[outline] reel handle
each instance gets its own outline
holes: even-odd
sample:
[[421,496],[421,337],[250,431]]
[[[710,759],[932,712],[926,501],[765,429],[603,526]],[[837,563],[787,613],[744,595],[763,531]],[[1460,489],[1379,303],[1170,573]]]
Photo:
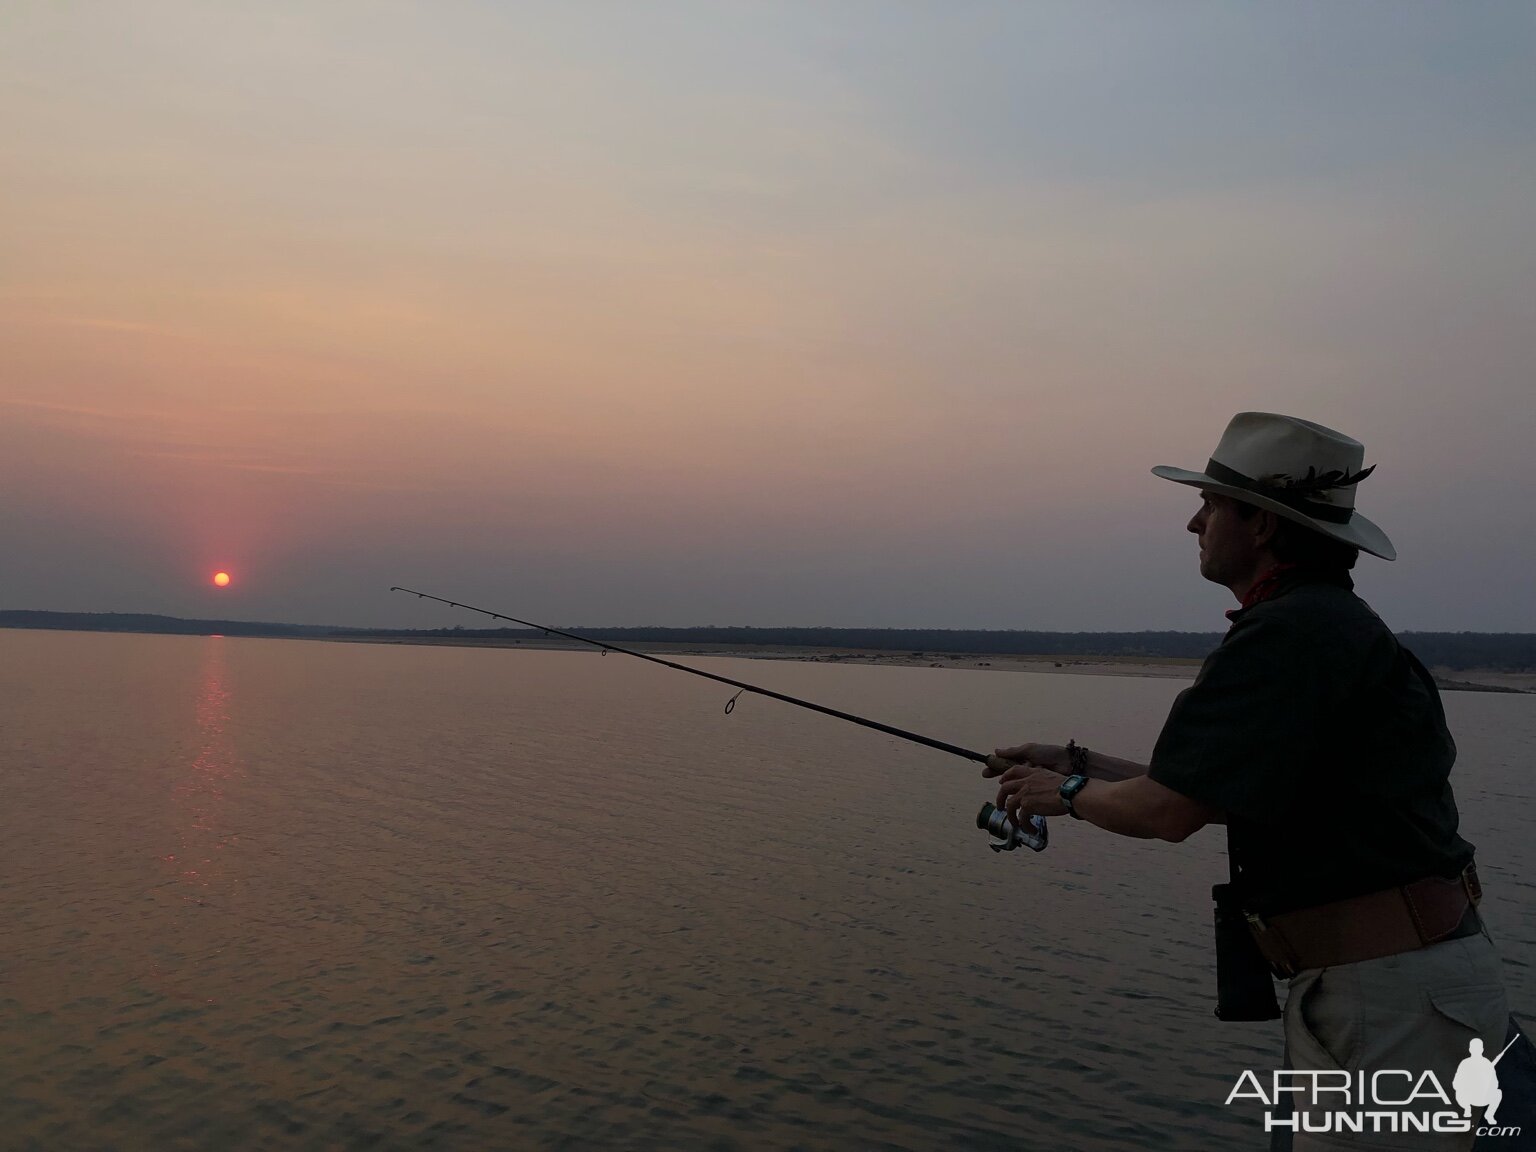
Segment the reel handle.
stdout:
[[977,817],[977,827],[989,833],[994,839],[988,846],[995,852],[1011,851],[1025,845],[1037,853],[1048,847],[1048,826],[1044,817],[1037,815],[1031,816],[1023,828],[1016,826],[1003,810],[990,803],[984,803]]

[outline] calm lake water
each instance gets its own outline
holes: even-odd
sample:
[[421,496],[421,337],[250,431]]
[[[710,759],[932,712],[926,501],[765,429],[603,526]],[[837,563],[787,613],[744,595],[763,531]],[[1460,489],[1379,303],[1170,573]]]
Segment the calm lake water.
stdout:
[[[723,715],[728,689],[627,658],[584,653],[0,631],[0,1144],[19,1149],[1225,1149],[1263,1144],[1252,1114],[1221,1105],[1240,1068],[1277,1065],[1279,1026],[1215,1022],[1207,890],[1225,871],[1219,830],[1178,845],[1133,843],[1058,819],[1048,853],[993,854],[972,821],[991,792],[973,764],[758,697]],[[699,658],[698,665],[972,747],[1073,736],[1103,750],[1144,758],[1181,681]],[[1536,697],[1448,693],[1445,701],[1461,748],[1456,785],[1517,1012],[1536,1019],[1536,849],[1531,804]]]

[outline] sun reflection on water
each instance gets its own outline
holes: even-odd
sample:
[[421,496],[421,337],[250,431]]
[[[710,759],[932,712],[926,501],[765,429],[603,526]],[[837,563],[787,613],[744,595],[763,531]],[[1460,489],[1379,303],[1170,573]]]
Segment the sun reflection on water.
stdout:
[[240,836],[226,826],[227,788],[243,774],[229,728],[232,693],[227,668],[227,641],[218,635],[206,638],[194,711],[195,736],[199,751],[172,790],[171,797],[179,834],[179,850],[163,858],[188,888],[182,898],[202,903],[210,896],[238,882],[224,879],[222,852],[237,842]]

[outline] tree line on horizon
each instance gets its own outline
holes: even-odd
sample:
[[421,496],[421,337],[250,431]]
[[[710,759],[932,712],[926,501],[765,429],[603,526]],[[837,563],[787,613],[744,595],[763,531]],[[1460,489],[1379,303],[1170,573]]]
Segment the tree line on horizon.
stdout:
[[[620,645],[656,643],[713,645],[733,647],[803,647],[930,654],[957,653],[1083,657],[1125,657],[1155,659],[1203,659],[1222,640],[1221,632],[1142,631],[1138,632],[1065,632],[1010,630],[881,629],[875,628],[703,626],[568,629],[594,639]],[[150,614],[88,613],[0,610],[0,627],[90,631],[284,638],[543,641],[546,634],[536,629],[478,629],[458,627],[433,629],[364,629],[227,620],[197,620]],[[1402,632],[1398,636],[1427,665],[1457,669],[1482,668],[1506,671],[1536,671],[1536,633]]]

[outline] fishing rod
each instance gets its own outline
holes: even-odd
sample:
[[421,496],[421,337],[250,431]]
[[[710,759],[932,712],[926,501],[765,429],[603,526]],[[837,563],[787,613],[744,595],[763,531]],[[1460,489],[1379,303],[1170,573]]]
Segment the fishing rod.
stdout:
[[[726,703],[725,712],[730,715],[741,693],[749,692],[856,724],[976,762],[985,763],[989,757],[985,754],[782,693],[599,640],[401,586],[391,586],[390,592],[398,591],[536,630],[548,635],[557,635],[602,649],[626,655],[735,687],[739,691]],[[1031,816],[1028,829],[1015,826],[1002,809],[986,803],[977,818],[977,826],[989,832],[996,841],[990,846],[996,851],[1010,851],[1023,845],[1040,852],[1048,845],[1048,829],[1043,817]]]

